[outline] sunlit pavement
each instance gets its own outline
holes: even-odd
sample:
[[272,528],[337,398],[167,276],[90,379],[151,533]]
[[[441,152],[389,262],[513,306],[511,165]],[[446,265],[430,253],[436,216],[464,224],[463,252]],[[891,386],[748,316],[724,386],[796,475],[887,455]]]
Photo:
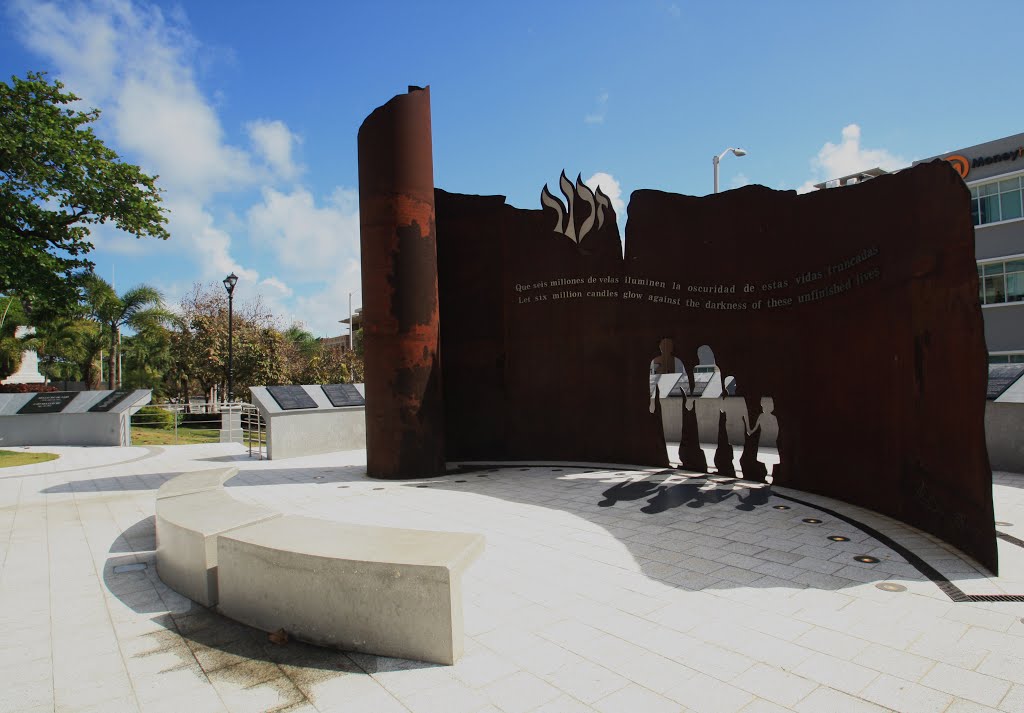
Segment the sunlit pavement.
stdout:
[[[1024,556],[1024,475],[993,475],[1001,573],[996,579],[947,545],[898,522],[827,498],[728,479],[695,479],[680,471],[585,467],[557,464],[475,465],[426,481],[378,482],[365,477],[365,451],[281,461],[258,461],[236,444],[155,448],[38,448],[62,454],[57,461],[0,470],[0,711],[361,711],[376,712],[679,711],[1024,711],[1024,595]],[[155,574],[153,518],[156,488],[177,473],[234,464],[242,471],[227,484],[233,496],[287,512],[357,523],[483,533],[488,545],[464,578],[466,654],[452,667],[269,642],[266,634],[235,624],[167,589]],[[914,561],[933,567],[931,579]]]

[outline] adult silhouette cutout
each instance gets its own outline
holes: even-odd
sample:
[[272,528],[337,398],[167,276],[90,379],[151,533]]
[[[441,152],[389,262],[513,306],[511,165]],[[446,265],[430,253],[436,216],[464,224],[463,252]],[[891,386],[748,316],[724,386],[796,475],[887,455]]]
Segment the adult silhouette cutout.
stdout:
[[696,399],[693,395],[695,383],[693,373],[686,373],[684,369],[685,382],[686,386],[682,390],[682,402],[680,443],[678,451],[678,457],[681,464],[680,469],[701,473],[707,473],[707,462],[706,457],[700,445],[698,421],[696,410]]
[[733,449],[729,440],[727,429],[727,416],[725,407],[727,392],[723,390],[719,400],[719,417],[718,422],[717,445],[714,461],[718,476],[733,477],[736,473],[733,461]]

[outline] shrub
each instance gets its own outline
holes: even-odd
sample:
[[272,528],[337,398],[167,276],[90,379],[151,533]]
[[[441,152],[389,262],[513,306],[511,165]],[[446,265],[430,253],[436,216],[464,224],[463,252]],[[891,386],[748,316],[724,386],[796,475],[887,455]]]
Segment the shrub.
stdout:
[[166,410],[157,406],[150,405],[140,408],[132,417],[132,425],[145,428],[164,429],[168,429],[172,428],[174,424],[175,414],[171,411]]
[[180,423],[186,425],[190,428],[201,429],[210,429],[219,430],[221,427],[221,413],[187,413],[182,415]]
[[54,384],[38,383],[16,383],[14,384],[0,384],[0,393],[27,393],[50,392],[55,392],[59,390]]

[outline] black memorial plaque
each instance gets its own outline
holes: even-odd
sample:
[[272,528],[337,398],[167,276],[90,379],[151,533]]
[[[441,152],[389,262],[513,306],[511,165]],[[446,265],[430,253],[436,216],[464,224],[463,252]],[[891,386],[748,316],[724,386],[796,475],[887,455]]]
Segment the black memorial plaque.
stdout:
[[300,385],[285,385],[283,386],[268,386],[267,390],[278,404],[282,410],[293,410],[317,408],[317,404]]
[[89,409],[89,412],[98,413],[103,413],[108,412],[123,401],[134,392],[133,388],[116,390],[104,397]]
[[365,400],[353,384],[322,384],[321,388],[334,407],[365,406]]
[[1024,372],[1024,364],[990,364],[988,376],[987,391],[986,395],[988,400],[993,400],[997,398],[1019,378]]
[[18,414],[39,414],[60,413],[78,394],[78,392],[46,392],[36,394],[32,399],[19,409]]

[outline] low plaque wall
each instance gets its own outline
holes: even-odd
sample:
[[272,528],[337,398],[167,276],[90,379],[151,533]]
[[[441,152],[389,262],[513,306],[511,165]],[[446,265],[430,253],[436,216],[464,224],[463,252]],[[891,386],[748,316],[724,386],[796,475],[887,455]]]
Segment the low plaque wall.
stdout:
[[250,387],[253,403],[259,410],[266,424],[267,455],[270,460],[281,459],[341,451],[365,449],[366,443],[365,406],[363,402],[362,385],[294,385],[288,386]]
[[131,446],[130,413],[151,401],[151,390],[126,390],[111,391],[53,392],[14,394],[0,394],[0,447],[47,445],[90,446]]

